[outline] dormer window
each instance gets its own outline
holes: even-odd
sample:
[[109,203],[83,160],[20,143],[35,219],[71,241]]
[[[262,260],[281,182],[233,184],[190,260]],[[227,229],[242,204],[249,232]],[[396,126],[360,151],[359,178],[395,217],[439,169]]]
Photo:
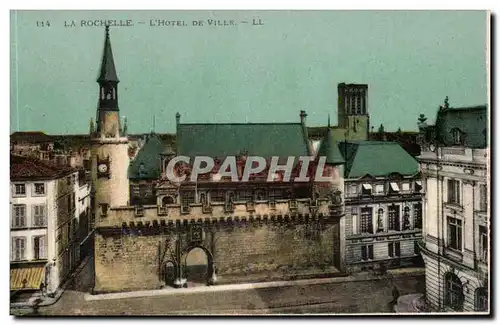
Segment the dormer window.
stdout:
[[464,134],[460,129],[456,128],[455,127],[452,131],[453,143],[456,145],[462,145],[463,143]]
[[372,185],[370,184],[363,184],[362,187],[362,195],[371,195],[372,193]]
[[138,172],[139,174],[139,176],[145,176],[146,172],[145,169],[145,165],[142,161],[139,166]]
[[391,182],[390,185],[390,193],[393,194],[399,193],[400,191],[398,184],[399,183],[393,182]]

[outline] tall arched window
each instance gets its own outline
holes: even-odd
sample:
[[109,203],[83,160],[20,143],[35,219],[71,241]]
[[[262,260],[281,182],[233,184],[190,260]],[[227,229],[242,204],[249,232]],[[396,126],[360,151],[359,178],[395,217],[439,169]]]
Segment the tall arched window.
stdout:
[[411,228],[410,219],[410,209],[407,205],[405,208],[404,206],[403,223],[403,230],[408,230]]
[[379,208],[377,212],[377,232],[382,232],[384,230],[383,221],[383,214],[384,210],[381,208]]
[[488,292],[486,288],[485,287],[481,287],[476,289],[475,294],[475,310],[478,311],[488,311]]
[[463,306],[464,297],[463,290],[463,286],[458,276],[452,273],[447,273],[445,276],[445,305],[457,311],[461,311]]
[[201,193],[200,196],[200,203],[204,206],[208,205],[207,204],[206,194],[205,193]]
[[116,89],[113,87],[112,91],[113,95],[112,96],[113,100],[116,100]]

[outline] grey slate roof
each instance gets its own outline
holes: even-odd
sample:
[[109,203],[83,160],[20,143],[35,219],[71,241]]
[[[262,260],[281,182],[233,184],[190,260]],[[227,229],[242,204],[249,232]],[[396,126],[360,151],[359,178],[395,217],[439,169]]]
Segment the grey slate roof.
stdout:
[[301,123],[235,123],[233,124],[179,124],[177,131],[177,154],[191,157],[200,156],[209,156],[215,158],[221,158],[245,153],[249,156],[259,156],[267,158],[274,156],[284,157],[295,156],[308,156],[308,141],[305,136]]
[[329,128],[319,147],[317,156],[321,157],[322,156],[326,156],[326,163],[333,164],[341,164],[346,163],[339,149],[337,139],[334,139],[334,135],[330,128]]
[[344,156],[346,162],[345,167],[345,178],[359,178],[368,175],[375,177],[386,177],[393,173],[398,173],[405,176],[410,176],[419,172],[419,163],[397,143],[393,142],[367,141],[342,141],[338,143],[340,151]]
[[156,134],[151,134],[148,138],[145,144],[138,152],[136,157],[129,166],[128,173],[129,179],[159,179],[161,172],[161,153],[165,151],[165,145]]
[[487,145],[486,141],[488,130],[488,122],[487,105],[481,105],[479,106],[450,108],[442,108],[438,111],[436,121],[434,128],[436,139],[440,145],[449,146],[455,145],[453,135],[453,131],[456,129],[460,130],[463,134],[463,146],[474,148],[485,148]]

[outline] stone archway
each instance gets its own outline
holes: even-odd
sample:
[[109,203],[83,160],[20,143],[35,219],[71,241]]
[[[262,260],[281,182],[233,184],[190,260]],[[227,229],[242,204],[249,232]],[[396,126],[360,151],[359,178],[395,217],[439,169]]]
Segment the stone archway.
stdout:
[[203,246],[199,245],[195,245],[190,247],[186,249],[183,255],[182,261],[183,271],[183,276],[188,282],[208,285],[212,284],[214,276],[213,256],[209,250]]
[[162,277],[166,285],[172,286],[175,285],[175,281],[177,274],[177,264],[172,260],[168,260],[163,264],[162,273]]

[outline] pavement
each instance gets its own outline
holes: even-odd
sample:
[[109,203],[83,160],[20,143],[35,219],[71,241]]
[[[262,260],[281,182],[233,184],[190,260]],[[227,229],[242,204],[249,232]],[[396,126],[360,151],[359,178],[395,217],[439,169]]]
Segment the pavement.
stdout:
[[423,297],[423,293],[415,293],[417,294],[412,294],[404,295],[398,298],[397,303],[394,307],[394,311],[397,313],[407,314],[408,313],[415,313],[424,312],[420,310],[419,310],[418,306],[419,302]]
[[39,307],[48,306],[53,304],[57,302],[68,287],[73,284],[74,281],[87,266],[89,262],[92,258],[91,256],[87,256],[74,271],[70,274],[66,280],[55,292],[52,296],[45,295],[43,296],[39,293],[35,294],[27,301],[16,302],[10,303],[11,310],[12,309],[32,308],[35,305]]
[[[374,275],[367,272],[347,277],[328,278],[229,285],[200,286],[191,288],[128,292],[124,293],[91,295],[89,293],[93,285],[93,263],[87,263],[87,267],[80,273],[75,285],[69,286],[62,296],[54,305],[40,307],[36,315],[42,316],[99,315],[111,316],[116,315],[229,315],[300,314],[394,313],[392,290],[396,286],[401,295],[425,292],[425,277],[422,269],[413,269],[391,270],[385,275]],[[33,315],[33,311],[27,310],[23,314]]]
[[299,280],[281,281],[275,281],[255,283],[247,283],[223,285],[203,286],[196,286],[188,288],[174,288],[168,287],[157,290],[151,290],[124,292],[101,294],[94,294],[86,293],[83,298],[87,301],[133,298],[172,295],[193,294],[211,292],[224,292],[231,291],[252,290],[266,288],[271,288],[293,286],[304,286],[361,281],[385,280],[400,276],[416,276],[425,274],[424,268],[407,268],[402,269],[389,270],[385,275],[376,275],[370,272],[362,273],[350,276],[327,278],[320,278]]

